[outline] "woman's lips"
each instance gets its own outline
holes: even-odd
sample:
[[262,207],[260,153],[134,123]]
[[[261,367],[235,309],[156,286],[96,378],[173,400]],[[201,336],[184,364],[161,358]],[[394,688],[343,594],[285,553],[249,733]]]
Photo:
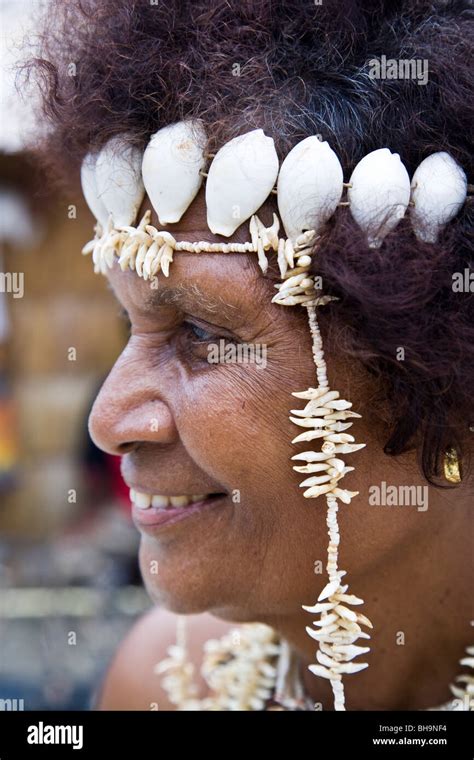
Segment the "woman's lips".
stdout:
[[207,509],[218,505],[227,494],[221,493],[170,496],[144,493],[132,488],[130,492],[130,498],[133,507],[132,516],[135,523],[138,528],[167,526],[182,521]]

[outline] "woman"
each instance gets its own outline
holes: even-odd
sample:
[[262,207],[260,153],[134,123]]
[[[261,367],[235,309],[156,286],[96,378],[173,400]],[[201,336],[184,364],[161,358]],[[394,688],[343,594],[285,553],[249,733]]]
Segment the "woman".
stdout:
[[[470,74],[473,16],[468,3],[307,2],[88,2],[54,3],[54,30],[45,32],[43,58],[35,64],[42,78],[45,112],[52,126],[43,149],[50,164],[69,174],[81,166],[84,194],[98,220],[95,240],[87,247],[131,321],[131,339],[101,389],[90,418],[90,434],[102,450],[120,457],[141,539],[140,560],[144,581],[157,609],[139,622],[117,654],[102,691],[101,706],[106,709],[430,709],[456,696],[449,709],[470,708],[472,657],[457,663],[472,640],[470,587],[472,568],[472,387],[474,376],[474,336],[469,268],[472,257],[472,159],[468,138],[473,101]],[[167,653],[182,620],[188,620],[186,647],[180,625],[178,647]],[[219,644],[207,646],[203,677],[199,673],[205,640],[223,637]]]

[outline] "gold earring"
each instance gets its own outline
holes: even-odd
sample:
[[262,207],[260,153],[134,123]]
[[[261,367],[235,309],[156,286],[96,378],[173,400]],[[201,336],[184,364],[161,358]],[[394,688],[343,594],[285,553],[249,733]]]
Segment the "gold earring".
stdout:
[[450,445],[445,451],[444,462],[444,476],[447,481],[451,483],[458,484],[462,481],[461,468],[460,461],[456,449]]

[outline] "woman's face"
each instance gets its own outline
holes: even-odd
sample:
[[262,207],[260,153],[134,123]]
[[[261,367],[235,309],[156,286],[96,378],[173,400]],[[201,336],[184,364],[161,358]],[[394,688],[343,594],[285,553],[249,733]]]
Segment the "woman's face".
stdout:
[[[263,276],[252,254],[192,254],[176,253],[167,279],[161,272],[151,285],[132,271],[122,272],[115,263],[109,275],[110,284],[131,321],[131,338],[100,391],[90,418],[90,431],[97,445],[113,454],[122,455],[122,475],[129,486],[142,494],[171,497],[205,495],[205,502],[171,508],[164,523],[163,508],[133,506],[133,517],[141,536],[140,563],[146,586],[154,601],[177,612],[199,612],[207,610],[232,621],[260,619],[289,612],[306,600],[312,602],[315,588],[315,563],[325,564],[327,540],[324,499],[304,499],[299,483],[304,477],[292,470],[290,456],[306,449],[304,444],[291,445],[291,441],[300,431],[288,419],[290,410],[305,404],[290,394],[316,384],[305,311],[271,304],[274,284]],[[363,380],[356,369],[335,362],[328,353],[329,382],[352,400],[356,410],[364,406]],[[168,227],[179,240],[217,239],[206,230],[204,202],[200,196],[181,223]],[[256,360],[209,363],[209,345],[258,345]],[[344,486],[364,493],[364,480],[374,479],[374,464],[362,451],[358,456],[358,470],[347,477]],[[345,549],[348,560],[357,553],[362,529],[354,515],[367,509],[365,504],[350,507],[352,528]],[[373,436],[362,419],[353,426],[358,442]],[[248,240],[246,223],[232,239]],[[267,209],[261,216],[266,224],[271,220]]]

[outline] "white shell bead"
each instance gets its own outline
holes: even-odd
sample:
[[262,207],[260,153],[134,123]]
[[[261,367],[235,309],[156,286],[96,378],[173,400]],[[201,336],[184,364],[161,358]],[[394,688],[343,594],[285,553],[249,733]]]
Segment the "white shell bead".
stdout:
[[177,223],[197,195],[203,179],[201,172],[205,164],[203,152],[206,136],[199,121],[174,123],[161,129],[152,136],[143,156],[142,173],[145,189],[158,216],[160,224]]
[[410,215],[414,232],[419,240],[428,243],[435,243],[441,228],[446,224],[456,215],[466,199],[467,189],[467,179],[465,173],[459,164],[447,152],[437,152],[424,159],[415,171],[412,181],[412,200],[414,204],[410,211]]
[[349,182],[348,196],[351,214],[361,229],[366,233],[369,247],[374,248],[379,248],[385,237],[398,223],[404,215],[410,199],[410,180],[406,169],[402,163],[398,154],[392,154],[388,148],[382,148],[369,153],[356,165]]
[[111,214],[114,228],[131,225],[135,220],[144,196],[144,188],[141,174],[142,152],[135,146],[128,144],[123,137],[118,136],[110,139],[98,154],[96,165],[96,178],[98,195],[107,209],[107,213]]
[[343,171],[338,158],[327,142],[321,142],[317,136],[310,136],[298,143],[289,153],[283,162],[280,170],[277,189],[278,193],[278,205],[282,222],[288,237],[294,242],[305,230],[313,230],[317,232],[336,210],[343,191]]
[[229,141],[218,151],[209,169],[206,185],[207,223],[212,233],[229,237],[238,227],[258,210],[271,192],[278,173],[278,159],[272,138],[265,136],[263,130],[256,129]]
[[105,229],[108,221],[108,212],[103,202],[98,193],[96,175],[96,169],[97,155],[87,154],[83,160],[81,168],[81,183],[84,197],[89,208],[92,213],[101,226]]

